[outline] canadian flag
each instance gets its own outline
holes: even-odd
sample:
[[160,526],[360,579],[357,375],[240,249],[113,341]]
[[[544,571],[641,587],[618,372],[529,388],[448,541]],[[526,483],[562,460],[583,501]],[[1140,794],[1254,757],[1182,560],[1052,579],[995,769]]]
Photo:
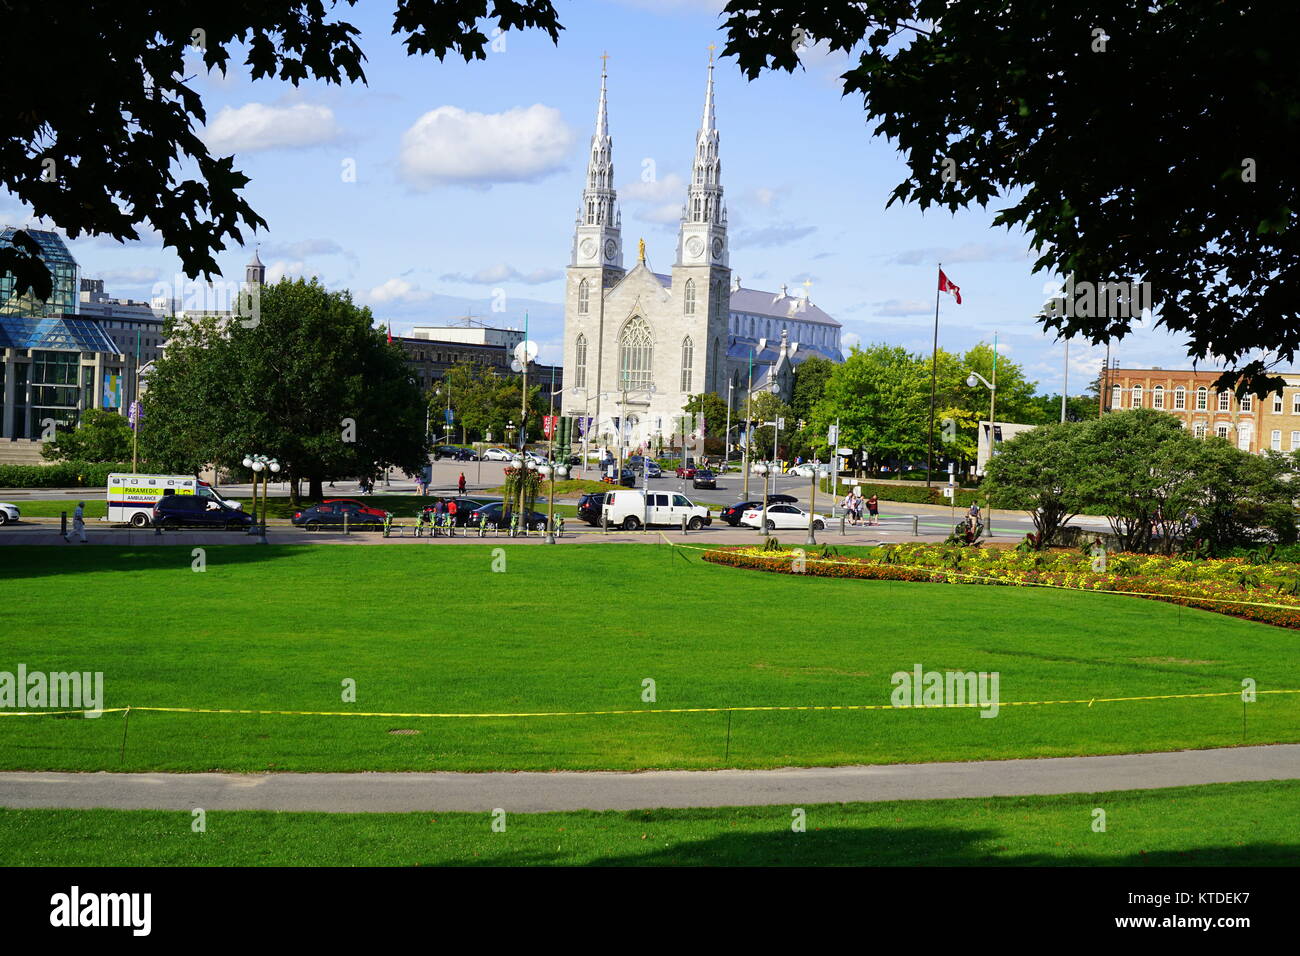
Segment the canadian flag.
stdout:
[[938,291],[950,293],[954,297],[957,304],[960,305],[962,301],[960,290],[946,275],[941,268],[939,271]]

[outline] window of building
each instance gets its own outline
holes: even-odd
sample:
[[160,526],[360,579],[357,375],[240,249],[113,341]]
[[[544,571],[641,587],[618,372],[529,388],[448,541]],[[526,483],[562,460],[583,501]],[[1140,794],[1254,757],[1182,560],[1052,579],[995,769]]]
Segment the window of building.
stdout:
[[1215,432],[1217,437],[1227,439],[1229,432],[1229,427],[1228,423],[1218,423],[1216,425]]
[[1143,406],[1143,386],[1139,385],[1133,385],[1131,391],[1131,408],[1138,408]]
[[1156,385],[1153,390],[1153,408],[1158,409],[1164,409],[1164,387],[1160,385]]
[[1203,439],[1206,434],[1206,422],[1196,422],[1193,429],[1194,437]]
[[1300,450],[1300,431],[1293,431],[1290,434],[1290,445],[1289,450],[1293,451]]
[[578,304],[577,308],[578,314],[589,314],[589,296],[590,290],[589,281],[585,278],[580,281],[578,292]]
[[1230,411],[1230,392],[1218,392],[1218,411]]
[[1279,414],[1283,412],[1283,396],[1279,393],[1273,396],[1273,411],[1275,414]]
[[683,339],[682,348],[681,391],[689,394],[692,390],[693,348],[693,340],[688,336]]
[[586,387],[587,341],[584,335],[580,333],[577,338],[575,348],[575,387]]
[[1300,390],[1293,395],[1292,414],[1300,414]]
[[1249,412],[1253,410],[1253,395],[1244,395],[1240,400],[1240,411],[1245,412]]
[[1199,411],[1205,411],[1208,407],[1208,391],[1206,387],[1202,386],[1197,388],[1196,409]]
[[1242,421],[1237,425],[1238,439],[1238,448],[1244,451],[1249,451],[1252,442],[1253,434],[1253,428],[1251,422],[1247,421]]
[[1174,397],[1174,410],[1186,410],[1186,389],[1182,385],[1175,388]]
[[648,324],[640,316],[635,316],[624,326],[620,339],[620,371],[619,378],[620,388],[641,388],[653,382],[653,341]]
[[1272,450],[1278,451],[1282,451],[1282,434],[1281,430],[1272,430],[1271,435],[1270,446]]
[[1112,386],[1112,393],[1111,404],[1112,408],[1118,408],[1122,407],[1122,388],[1118,385]]
[[684,299],[684,311],[686,315],[694,315],[696,308],[696,293],[695,284],[693,279],[688,279],[685,286]]

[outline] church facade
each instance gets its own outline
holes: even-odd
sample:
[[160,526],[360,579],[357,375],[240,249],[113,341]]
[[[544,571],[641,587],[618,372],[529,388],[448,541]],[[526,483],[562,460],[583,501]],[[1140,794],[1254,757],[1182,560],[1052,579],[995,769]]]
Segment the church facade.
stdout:
[[564,414],[594,420],[596,438],[607,440],[621,429],[630,445],[679,432],[684,407],[695,394],[713,393],[742,403],[752,375],[755,389],[774,390],[788,398],[795,366],[813,354],[841,362],[839,323],[812,304],[808,297],[746,289],[732,276],[714,99],[713,64],[710,59],[704,104],[671,272],[652,272],[646,261],[644,241],[638,243],[636,261],[626,269],[608,120],[607,73],[603,72],[585,185],[577,215],[566,282],[564,349]]

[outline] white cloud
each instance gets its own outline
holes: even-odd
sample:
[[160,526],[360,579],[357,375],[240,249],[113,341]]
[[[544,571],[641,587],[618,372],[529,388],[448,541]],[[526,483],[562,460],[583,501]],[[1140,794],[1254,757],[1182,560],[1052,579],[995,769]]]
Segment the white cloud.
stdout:
[[332,110],[326,106],[301,103],[283,106],[274,106],[258,103],[249,103],[237,108],[224,107],[208,126],[204,138],[210,149],[219,154],[250,152],[269,149],[306,147],[336,141],[341,133]]
[[639,220],[656,224],[677,224],[681,218],[683,205],[687,192],[687,183],[683,177],[674,173],[648,181],[637,179],[620,187],[620,200],[640,204],[633,214]]
[[731,244],[733,248],[754,247],[772,247],[791,243],[810,235],[817,230],[817,226],[797,226],[789,222],[742,231],[736,234]]
[[846,350],[853,347],[860,347],[862,341],[861,336],[853,332],[844,332],[841,336],[841,342],[842,348]]
[[301,261],[275,260],[266,267],[266,282],[274,285],[286,277],[297,278],[304,274],[305,264]]
[[113,284],[130,285],[140,285],[151,284],[159,279],[160,273],[159,269],[147,267],[101,270],[93,273],[93,278],[103,279],[107,292]]
[[538,269],[528,273],[523,273],[506,263],[500,263],[481,269],[471,274],[459,273],[445,273],[440,278],[445,281],[479,284],[496,284],[512,281],[532,285],[553,281],[563,277],[562,269]]
[[442,106],[424,114],[403,134],[399,156],[401,177],[416,188],[427,189],[441,183],[489,184],[534,181],[560,169],[574,141],[574,131],[566,125],[559,110],[539,104],[524,108],[516,108],[497,114],[472,113],[453,106]]
[[371,289],[366,296],[367,300],[376,304],[421,302],[429,299],[432,293],[422,290],[418,286],[399,278],[391,278],[380,285]]

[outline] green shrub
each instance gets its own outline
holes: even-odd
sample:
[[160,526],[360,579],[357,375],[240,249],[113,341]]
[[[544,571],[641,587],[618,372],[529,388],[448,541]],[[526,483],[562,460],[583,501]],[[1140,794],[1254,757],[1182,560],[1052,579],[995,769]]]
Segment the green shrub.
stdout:
[[34,488],[95,487],[106,488],[108,474],[116,472],[131,472],[131,463],[94,463],[69,461],[46,465],[0,465],[0,488]]

